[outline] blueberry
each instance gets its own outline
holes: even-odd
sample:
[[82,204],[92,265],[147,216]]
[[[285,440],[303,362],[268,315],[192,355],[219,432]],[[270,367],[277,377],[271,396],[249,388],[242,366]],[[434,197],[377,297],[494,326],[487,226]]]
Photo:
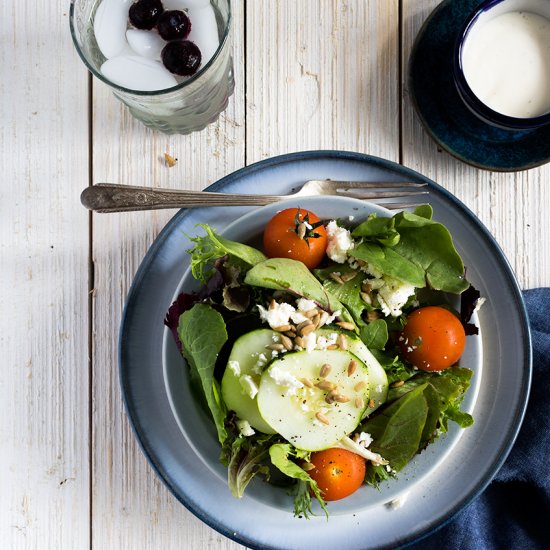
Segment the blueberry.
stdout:
[[161,55],[164,66],[172,73],[182,76],[191,76],[197,71],[201,63],[202,56],[200,50],[193,42],[187,41],[174,41],[167,44],[163,49]]
[[154,27],[164,10],[161,0],[139,0],[130,6],[129,11],[129,20],[132,25],[138,29],[146,30],[150,30]]
[[191,23],[185,12],[178,10],[170,10],[164,12],[159,19],[157,23],[157,28],[160,35],[165,41],[178,40],[183,40],[189,35],[191,28]]

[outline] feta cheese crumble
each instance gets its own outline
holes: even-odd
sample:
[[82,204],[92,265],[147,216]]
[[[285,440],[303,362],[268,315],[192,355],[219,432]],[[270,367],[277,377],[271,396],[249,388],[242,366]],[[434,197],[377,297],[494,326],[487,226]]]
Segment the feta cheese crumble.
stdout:
[[296,303],[297,303],[297,309],[300,311],[305,312],[310,311],[316,308],[317,306],[315,302],[311,300],[309,300],[305,298],[299,298]]
[[276,366],[273,366],[269,372],[269,376],[278,384],[287,388],[288,388],[287,395],[295,395],[297,389],[304,387],[304,384],[298,380],[295,376],[283,370]]
[[234,360],[230,360],[228,363],[228,367],[231,371],[237,377],[239,377],[241,373],[240,364],[239,362]]
[[287,303],[284,302],[280,303],[276,303],[273,308],[268,309],[258,304],[258,308],[261,320],[268,323],[271,328],[282,326],[288,324],[291,314],[295,312],[295,308]]
[[344,263],[347,259],[347,252],[354,247],[354,242],[350,232],[346,229],[337,225],[336,221],[333,220],[327,224],[326,228],[328,241],[327,246],[327,256],[334,261],[338,263]]
[[250,375],[246,374],[239,378],[239,382],[244,393],[250,397],[251,399],[255,398],[257,394],[259,389],[255,381]]
[[402,314],[402,308],[407,302],[410,296],[414,295],[415,290],[415,286],[387,277],[383,279],[385,284],[378,289],[378,300],[382,311],[386,316],[389,315],[396,317]]
[[373,440],[372,436],[369,433],[365,432],[360,432],[356,440],[356,443],[367,449],[369,447]]
[[250,423],[246,420],[240,420],[240,419],[236,421],[237,428],[239,429],[239,434],[242,436],[247,437],[251,436],[255,434],[255,430],[251,427]]

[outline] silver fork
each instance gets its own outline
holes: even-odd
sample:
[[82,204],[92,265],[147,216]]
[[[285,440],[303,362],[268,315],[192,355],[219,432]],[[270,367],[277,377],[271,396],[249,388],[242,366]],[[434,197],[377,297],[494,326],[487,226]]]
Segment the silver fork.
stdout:
[[[254,206],[265,205],[296,197],[327,195],[343,196],[373,201],[407,197],[412,198],[429,193],[422,189],[427,183],[399,182],[365,182],[353,181],[309,180],[297,192],[287,195],[251,195],[143,187],[104,183],[100,183],[84,189],[81,195],[81,202],[87,208],[96,212],[105,213],[173,208],[193,208],[211,206]],[[379,204],[390,209],[398,209],[416,206],[422,203],[407,203],[385,202]]]

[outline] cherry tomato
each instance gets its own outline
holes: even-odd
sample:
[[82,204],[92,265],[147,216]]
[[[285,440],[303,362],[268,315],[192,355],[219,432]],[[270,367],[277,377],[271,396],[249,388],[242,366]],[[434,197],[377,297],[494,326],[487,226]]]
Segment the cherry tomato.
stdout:
[[408,361],[421,370],[430,371],[438,371],[448,368],[457,363],[465,348],[466,336],[462,323],[453,313],[443,307],[433,306],[428,306],[417,309],[408,315],[406,325],[399,338],[399,345],[402,353]]
[[316,268],[325,255],[327,245],[327,235],[324,225],[315,225],[321,222],[316,215],[308,210],[293,208],[289,208],[279,212],[268,222],[264,231],[263,243],[266,254],[272,258],[288,258],[303,262],[310,269]]
[[362,484],[364,480],[366,468],[365,461],[362,457],[350,451],[343,449],[332,448],[325,450],[311,453],[310,462],[315,467],[307,472],[317,483],[323,497],[327,501],[332,501],[344,498],[355,492]]

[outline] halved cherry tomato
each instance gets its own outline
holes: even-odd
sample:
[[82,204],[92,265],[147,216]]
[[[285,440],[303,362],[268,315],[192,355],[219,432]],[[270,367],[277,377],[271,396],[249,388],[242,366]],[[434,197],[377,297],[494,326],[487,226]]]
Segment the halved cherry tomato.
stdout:
[[360,456],[350,451],[343,449],[332,448],[325,450],[311,453],[310,462],[315,467],[308,471],[309,476],[316,481],[323,497],[327,501],[339,500],[348,496],[355,492],[362,484],[364,480],[366,469],[365,460]]
[[307,210],[294,208],[289,208],[279,212],[268,222],[264,231],[263,243],[265,252],[271,258],[289,258],[303,262],[310,269],[316,268],[325,255],[327,245],[327,235],[324,226],[320,224],[319,218],[313,213]]
[[430,371],[437,371],[445,369],[457,363],[465,348],[466,336],[462,323],[453,313],[443,307],[433,306],[428,306],[417,309],[408,315],[406,325],[399,338],[399,345],[402,353],[408,361],[421,370]]

